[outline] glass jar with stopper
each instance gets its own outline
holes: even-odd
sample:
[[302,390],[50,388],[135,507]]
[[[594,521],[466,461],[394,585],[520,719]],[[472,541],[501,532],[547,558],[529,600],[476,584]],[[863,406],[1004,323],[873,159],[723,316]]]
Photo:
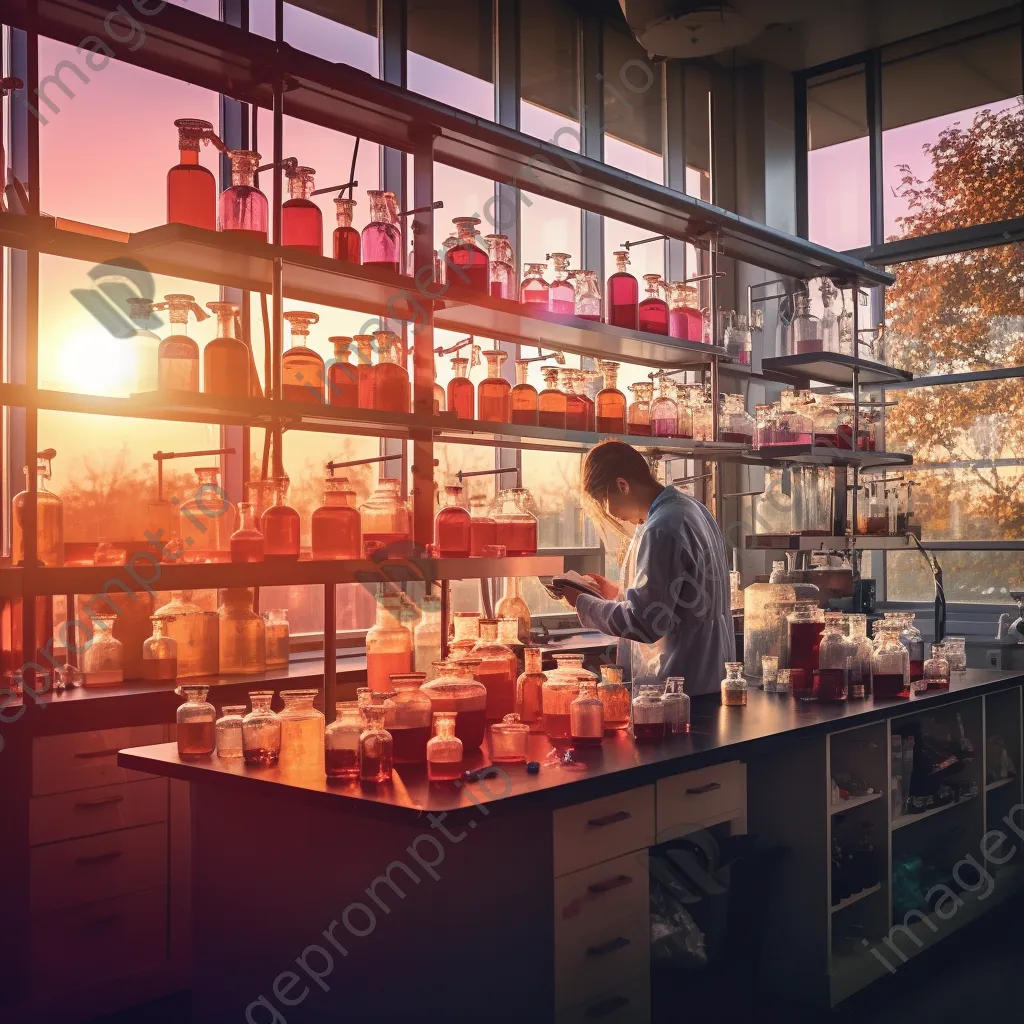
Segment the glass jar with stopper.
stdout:
[[561,318],[574,315],[575,307],[575,290],[569,278],[569,265],[571,258],[570,254],[564,253],[550,253],[547,257],[552,263],[554,268],[549,289],[548,311]]
[[283,765],[290,768],[322,770],[325,756],[324,736],[325,732],[325,716],[313,706],[319,690],[315,689],[280,690],[283,708],[279,716],[281,724],[281,736],[280,759]]
[[720,395],[721,408],[720,421],[720,441],[729,443],[752,444],[754,433],[754,419],[745,409],[745,397],[741,394],[731,393]]
[[726,675],[721,684],[721,702],[723,706],[745,706],[747,702],[747,683],[743,673],[743,662],[725,662]]
[[260,153],[249,150],[228,150],[228,156],[231,163],[232,185],[222,192],[218,201],[219,230],[244,237],[249,237],[266,242],[269,218],[267,197],[254,185],[256,171],[259,165]]
[[537,519],[526,503],[528,492],[521,488],[510,488],[499,493],[495,503],[496,543],[504,545],[508,557],[530,556],[536,554],[538,526]]
[[549,303],[549,285],[545,277],[548,266],[544,263],[527,263],[525,269],[524,276],[519,291],[519,302],[532,309],[547,311]]
[[242,725],[246,709],[244,704],[222,706],[220,716],[216,721],[214,726],[216,751],[217,756],[222,759],[241,760],[243,756]]
[[646,274],[642,276],[646,284],[646,297],[640,302],[638,310],[639,330],[655,334],[668,335],[669,313],[668,306],[661,294],[664,283],[659,274]]
[[208,302],[207,307],[217,318],[217,337],[206,345],[203,354],[204,374],[203,393],[227,397],[249,398],[251,394],[250,371],[250,354],[246,344],[233,334],[239,307],[232,302]]
[[628,433],[632,435],[645,436],[651,436],[651,403],[653,395],[654,386],[651,381],[641,381],[629,386],[629,389],[633,395],[633,400],[628,409]]
[[452,219],[456,227],[458,236],[457,244],[448,249],[445,255],[445,278],[448,285],[472,290],[487,295],[491,294],[490,268],[488,255],[477,242],[478,235],[476,229],[481,219],[474,217],[457,217]]
[[661,376],[659,383],[659,396],[651,405],[650,419],[651,431],[652,436],[671,437],[678,436],[679,417],[675,382],[667,376]]
[[451,782],[459,779],[462,772],[462,764],[464,748],[463,742],[455,733],[458,713],[451,711],[433,711],[432,720],[434,733],[427,745],[426,755],[428,781],[433,782]]
[[600,322],[602,317],[602,302],[597,277],[597,271],[580,270],[575,272],[574,282],[575,292],[575,316],[581,319]]
[[937,643],[932,645],[930,658],[925,661],[923,667],[923,677],[928,690],[949,689],[951,672],[949,663],[945,655],[945,648],[943,644]]
[[670,303],[669,314],[669,334],[677,338],[697,342],[702,342],[703,326],[703,315],[699,305],[698,291],[696,287],[684,281],[669,284]]
[[269,766],[278,763],[281,747],[281,720],[278,714],[272,710],[271,704],[275,692],[271,690],[249,692],[251,710],[242,720],[242,738],[243,758],[246,766],[255,767]]
[[262,617],[264,621],[264,628],[267,668],[280,668],[288,666],[290,653],[290,631],[287,608],[278,608],[262,612]]
[[351,364],[353,338],[346,336],[332,336],[327,339],[332,344],[334,356],[327,366],[327,400],[329,405],[338,407],[351,408],[358,408],[358,375],[357,368]]
[[795,312],[791,326],[794,354],[807,354],[821,352],[823,348],[821,320],[810,312],[810,300],[807,291],[799,291],[793,294],[793,303]]
[[586,431],[588,427],[587,418],[587,405],[577,390],[578,380],[578,371],[566,368],[561,370],[559,375],[562,388],[566,396],[566,429],[571,430]]
[[[468,376],[470,364],[470,358],[463,356],[454,356],[451,360],[453,375],[447,386],[447,406],[450,412],[454,412],[457,418],[471,420],[475,418],[475,389]],[[478,350],[472,345],[471,353],[474,357]]]
[[730,318],[729,325],[724,334],[724,344],[727,355],[737,363],[748,366],[751,364],[752,342],[751,328],[746,314],[733,312]]
[[187,325],[190,312],[199,323],[210,317],[191,295],[175,293],[164,295],[164,302],[153,304],[152,310],[167,309],[171,333],[159,343],[157,355],[158,390],[198,392],[200,388],[199,349],[197,343],[187,336]]
[[511,420],[511,383],[501,376],[502,368],[508,357],[507,353],[498,349],[483,352],[487,365],[488,376],[479,384],[477,399],[479,420],[490,422],[507,423]]
[[313,511],[311,518],[311,558],[316,559],[359,559],[361,554],[361,516],[354,504],[356,495],[347,477],[334,477],[332,468],[324,481],[323,505]]
[[463,487],[459,485],[447,485],[445,489],[445,500],[435,517],[435,544],[438,550],[438,556],[444,558],[465,558],[471,555],[471,517],[469,511],[463,506]]
[[185,684],[175,688],[175,694],[186,698],[176,711],[176,736],[178,753],[181,758],[199,757],[212,755],[215,749],[215,730],[216,712],[214,706],[207,701],[208,685]]
[[466,753],[473,753],[479,749],[484,737],[486,725],[487,689],[473,677],[479,665],[479,660],[467,656],[455,661],[449,660],[438,663],[434,679],[424,684],[422,689],[431,699],[433,712],[445,712],[456,715],[455,734],[463,744]]
[[241,502],[238,506],[238,527],[231,536],[229,542],[230,559],[233,563],[248,562],[264,562],[264,539],[259,527],[255,508],[251,503]]
[[90,618],[92,625],[92,634],[82,656],[83,683],[85,687],[113,685],[122,683],[124,679],[124,658],[123,645],[114,635],[113,630],[116,619],[116,615],[103,615],[91,614]]
[[266,669],[266,637],[264,620],[253,608],[254,598],[252,588],[226,588],[221,593],[221,603],[218,610],[219,670],[222,675],[234,674],[238,675],[263,673]]
[[[64,562],[63,502],[59,496],[47,488],[46,483],[52,477],[52,461],[56,456],[55,449],[46,449],[37,453],[36,466],[36,565],[48,567],[62,566]],[[29,497],[28,486],[28,475],[31,470],[27,465],[24,469],[25,489],[12,498],[11,547],[11,563],[16,566],[26,565],[24,525],[25,513]]]
[[604,378],[604,387],[598,393],[596,399],[596,429],[598,433],[626,434],[626,400],[624,394],[617,388],[617,377],[619,366],[618,362],[598,360],[598,368]]
[[527,724],[531,732],[538,733],[544,731],[542,712],[542,692],[546,676],[542,670],[542,652],[540,648],[526,645],[523,650],[524,669],[516,681],[516,710],[521,721]]
[[665,684],[665,688],[661,698],[665,706],[665,727],[666,735],[672,735],[690,732],[690,697],[684,691],[685,677],[667,677]]
[[126,349],[125,356],[129,366],[134,366],[134,373],[128,387],[132,393],[143,393],[156,391],[158,387],[159,357],[160,338],[149,328],[153,322],[152,311],[155,305],[147,298],[130,297],[127,301],[130,319],[134,325],[134,330],[130,338],[126,339]]
[[608,734],[627,729],[630,721],[630,693],[623,681],[623,668],[618,665],[600,665],[600,682],[597,688],[598,695],[602,702],[604,710],[604,732]]
[[479,619],[480,637],[470,653],[471,658],[477,660],[478,664],[473,674],[474,678],[484,686],[487,692],[486,715],[488,721],[498,721],[515,708],[516,681],[519,675],[517,662],[514,652],[498,640],[498,623],[496,619]]
[[328,781],[355,781],[359,775],[359,739],[364,728],[363,714],[357,702],[338,702],[335,706],[335,720],[326,726],[324,739],[325,747],[325,773]]
[[260,529],[264,538],[264,561],[297,561],[300,553],[300,518],[298,513],[286,503],[289,481],[287,477],[275,477],[274,504],[265,510],[260,521]]
[[216,230],[217,184],[214,174],[199,163],[200,143],[209,143],[215,132],[212,123],[203,119],[184,118],[173,121],[178,132],[179,163],[169,169],[167,176],[167,224],[180,223],[207,230]]
[[394,210],[388,199],[388,193],[382,190],[367,190],[367,197],[370,204],[370,220],[361,232],[361,244],[362,264],[392,271],[396,273],[401,273],[401,233]]
[[293,311],[282,314],[290,325],[290,347],[282,356],[282,376],[283,398],[288,401],[323,404],[324,398],[325,364],[321,356],[308,345],[309,327],[319,322],[319,314],[307,311]]
[[352,197],[345,198],[340,194],[334,199],[337,225],[333,233],[333,258],[338,261],[357,265],[361,263],[360,244],[360,233],[352,226],[354,209],[357,204]]
[[150,620],[152,625],[152,635],[143,643],[142,656],[142,678],[146,681],[164,681],[178,678],[178,645],[176,640],[166,634],[165,618],[153,615]]
[[580,678],[577,697],[570,703],[570,739],[574,747],[595,747],[601,744],[604,734],[604,705],[597,692],[597,680],[592,678]]
[[614,326],[637,331],[639,325],[639,291],[637,279],[628,272],[629,258],[628,250],[618,250],[613,253],[617,269],[608,279],[606,292],[607,310],[607,324]]
[[285,171],[288,183],[289,199],[282,204],[281,216],[282,228],[281,240],[283,246],[297,249],[303,252],[322,255],[323,231],[323,221],[321,209],[312,198],[315,170],[310,167],[290,164]]
[[527,382],[529,362],[521,359],[515,361],[516,379],[517,383],[510,392],[511,422],[515,424],[526,425],[538,425],[539,421],[538,394],[535,388]]
[[642,684],[635,687],[631,705],[633,734],[634,741],[638,743],[654,742],[666,738],[666,702],[662,700],[661,687],[654,685]]
[[378,352],[378,364],[373,370],[373,401],[375,410],[405,413],[410,412],[410,383],[403,341],[396,333],[389,331],[376,331],[373,336]]
[[514,300],[518,297],[518,290],[515,271],[513,250],[508,236],[500,233],[492,233],[484,237],[488,245],[489,255],[490,296],[498,298]]
[[838,319],[832,308],[833,303],[838,291],[830,279],[822,278],[820,285],[820,291],[823,307],[823,313],[820,321],[822,345],[822,351],[838,353],[840,349],[838,330]]
[[567,394],[558,387],[559,367],[546,366],[541,369],[547,387],[538,395],[538,417],[540,426],[564,430],[567,426]]

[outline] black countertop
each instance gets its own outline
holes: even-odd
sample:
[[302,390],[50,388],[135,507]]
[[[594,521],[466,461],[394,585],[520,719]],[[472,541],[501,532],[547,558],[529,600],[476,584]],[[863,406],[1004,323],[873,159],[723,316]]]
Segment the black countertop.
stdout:
[[[931,691],[909,699],[850,701],[843,703],[806,702],[752,688],[747,707],[722,707],[717,696],[695,698],[692,704],[690,733],[650,744],[636,745],[628,732],[606,738],[599,749],[566,767],[545,735],[531,735],[529,757],[541,763],[540,773],[530,776],[522,764],[502,765],[478,782],[431,784],[422,768],[397,767],[392,783],[370,787],[351,784],[329,784],[320,769],[303,771],[283,766],[252,770],[214,757],[181,761],[174,743],[122,750],[118,764],[132,769],[225,788],[262,786],[267,793],[329,808],[343,802],[347,809],[371,816],[408,818],[430,812],[458,812],[498,800],[555,808],[614,793],[709,764],[745,757],[751,747],[798,740],[811,735],[859,726],[909,713],[932,710],[956,701],[1024,683],[1024,675],[970,669],[946,691]],[[486,747],[465,765],[479,769],[491,763]]]

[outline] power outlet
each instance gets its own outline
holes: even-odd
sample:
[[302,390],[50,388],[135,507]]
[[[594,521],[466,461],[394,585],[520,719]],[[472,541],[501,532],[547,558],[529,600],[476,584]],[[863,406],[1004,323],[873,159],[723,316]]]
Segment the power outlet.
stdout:
[[986,652],[986,663],[991,668],[998,669],[1000,666],[1000,651],[996,649],[991,649]]

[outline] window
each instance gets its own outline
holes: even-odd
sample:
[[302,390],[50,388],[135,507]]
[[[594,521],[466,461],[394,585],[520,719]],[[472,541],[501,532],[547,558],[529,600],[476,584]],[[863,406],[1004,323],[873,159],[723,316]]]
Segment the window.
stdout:
[[646,52],[634,38],[623,29],[607,24],[604,33],[603,73],[605,126],[604,155],[605,163],[659,184],[664,181],[662,120],[663,113],[661,68],[648,61]]

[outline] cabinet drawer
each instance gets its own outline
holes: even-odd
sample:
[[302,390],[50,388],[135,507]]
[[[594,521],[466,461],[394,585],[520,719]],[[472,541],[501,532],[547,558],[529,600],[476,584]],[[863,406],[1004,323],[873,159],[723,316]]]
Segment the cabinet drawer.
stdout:
[[555,1017],[557,1024],[649,1024],[651,995],[649,973],[644,974],[624,982],[608,986],[599,993],[579,1002],[558,1008]]
[[642,912],[618,919],[604,919],[585,936],[576,936],[564,941],[556,941],[555,960],[555,981],[556,1005],[562,1006],[575,1004],[603,991],[616,983],[624,983],[648,972],[650,952],[650,909],[645,907]]
[[661,779],[657,783],[657,842],[662,842],[714,824],[737,818],[746,818],[746,788],[745,765],[737,761],[718,765]]
[[160,724],[156,725],[129,727],[36,738],[33,742],[32,793],[36,796],[152,778],[153,776],[117,767],[116,760],[118,750],[128,747],[148,745],[164,742],[167,734],[167,726]]
[[30,905],[33,913],[55,910],[165,885],[167,880],[167,824],[161,823],[35,847],[31,851]]
[[142,781],[30,798],[29,819],[30,845],[36,845],[166,821],[168,813],[168,779],[153,778]]
[[128,975],[161,965],[167,958],[167,889],[159,888],[36,916],[32,921],[31,964],[33,987],[41,994],[52,995],[90,986],[109,978]]
[[620,856],[631,851],[645,849],[654,843],[654,786],[645,786],[619,794],[556,810],[553,823],[554,845],[554,873],[555,877]]
[[554,923],[556,950],[567,945],[586,947],[607,922],[648,913],[649,890],[648,853],[645,849],[556,878],[554,884],[555,919]]

